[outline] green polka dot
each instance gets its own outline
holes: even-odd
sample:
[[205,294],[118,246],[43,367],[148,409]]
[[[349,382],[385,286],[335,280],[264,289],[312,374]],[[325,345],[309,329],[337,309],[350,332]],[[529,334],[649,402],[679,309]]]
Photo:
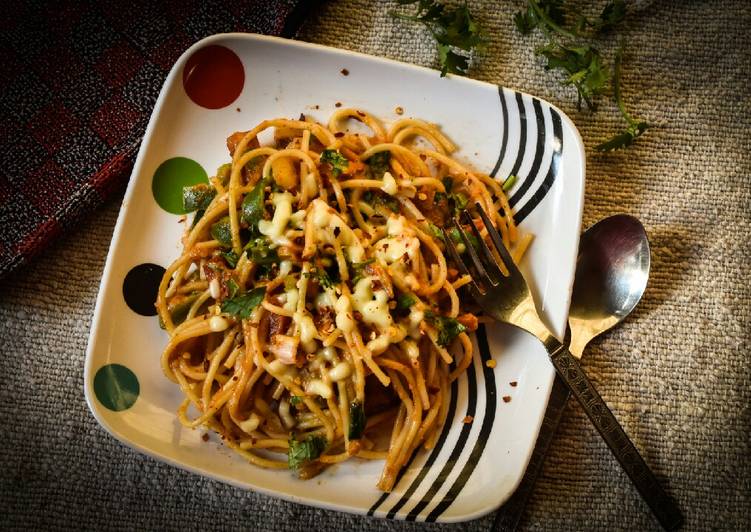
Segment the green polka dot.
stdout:
[[185,214],[182,203],[183,187],[203,183],[208,183],[208,175],[201,165],[191,159],[183,157],[176,157],[164,161],[157,169],[152,178],[152,193],[157,203],[165,210],[174,214]]
[[129,409],[137,400],[140,390],[140,386],[137,377],[131,370],[124,366],[119,364],[109,364],[100,368],[95,375],[93,384],[95,394],[100,403],[108,409],[114,411],[121,411]]

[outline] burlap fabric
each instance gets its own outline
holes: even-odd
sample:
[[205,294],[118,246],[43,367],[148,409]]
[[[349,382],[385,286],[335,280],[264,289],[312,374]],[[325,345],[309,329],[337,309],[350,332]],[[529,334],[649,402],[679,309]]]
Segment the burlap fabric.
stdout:
[[[596,115],[576,111],[572,95],[543,70],[530,52],[535,39],[519,38],[509,21],[514,6],[490,1],[471,3],[490,33],[491,47],[475,66],[472,76],[529,92],[560,105],[576,122],[588,147],[588,163],[584,225],[621,211],[642,219],[652,242],[652,277],[643,301],[627,322],[592,344],[585,355],[585,367],[645,457],[680,502],[690,530],[748,530],[751,511],[749,448],[751,377],[749,368],[751,189],[751,92],[749,88],[751,10],[746,2],[669,2],[643,5],[628,27],[629,54],[625,68],[625,97],[629,106],[658,126],[628,151],[605,156],[596,155],[591,147],[618,127],[617,115],[607,103]],[[83,395],[83,359],[97,288],[120,202],[115,199],[32,263],[0,282],[0,427],[0,525],[8,528],[171,529],[251,528],[260,530],[432,530],[452,527],[383,521],[308,508],[237,489],[186,473],[131,451],[107,435],[88,412]],[[578,406],[571,402],[521,525],[527,530],[650,530],[657,525]],[[390,4],[345,1],[327,4],[303,30],[302,39],[434,67],[434,47],[424,31],[392,20],[387,14]],[[489,530],[491,517],[454,527],[465,530]]]

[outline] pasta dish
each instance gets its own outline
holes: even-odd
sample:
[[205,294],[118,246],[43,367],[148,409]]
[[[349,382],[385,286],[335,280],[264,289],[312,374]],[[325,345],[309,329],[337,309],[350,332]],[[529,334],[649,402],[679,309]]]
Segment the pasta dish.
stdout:
[[448,405],[450,385],[472,362],[473,346],[467,333],[477,328],[477,318],[457,294],[471,279],[447,262],[444,239],[451,238],[461,253],[467,247],[448,222],[464,208],[478,203],[488,213],[517,259],[530,241],[519,235],[501,185],[494,178],[466,169],[451,156],[456,146],[433,124],[403,117],[387,128],[375,117],[358,109],[340,109],[323,125],[309,118],[265,120],[249,131],[232,134],[226,141],[232,161],[220,167],[209,183],[184,188],[184,211],[196,213],[185,225],[182,254],[166,269],[156,301],[160,322],[171,336],[160,360],[164,372],[185,394],[177,415],[184,427],[206,427],[218,433],[226,444],[256,466],[293,470],[302,478],[310,478],[327,466],[355,457],[385,461],[377,488],[390,492],[401,469],[418,448],[431,449],[440,433]]

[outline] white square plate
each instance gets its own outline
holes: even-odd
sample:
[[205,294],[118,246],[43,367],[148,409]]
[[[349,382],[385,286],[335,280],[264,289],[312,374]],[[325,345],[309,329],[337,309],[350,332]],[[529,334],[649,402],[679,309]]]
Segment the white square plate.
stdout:
[[[129,272],[154,272],[138,265],[153,264],[165,267],[178,256],[182,224],[158,205],[152,192],[152,178],[162,162],[174,157],[188,157],[210,173],[229,159],[224,140],[231,132],[248,129],[264,119],[305,113],[325,123],[337,104],[365,109],[387,122],[397,119],[395,108],[402,107],[405,114],[434,122],[459,146],[458,159],[504,180],[510,173],[519,176],[509,195],[522,230],[536,235],[522,268],[534,291],[544,319],[559,337],[564,334],[576,259],[584,191],[584,150],[578,131],[566,116],[548,103],[528,95],[465,78],[441,78],[436,71],[369,56],[288,40],[248,34],[223,34],[201,40],[184,53],[167,77],[145,134],[118,219],[104,271],[90,335],[85,368],[85,396],[95,417],[113,436],[144,453],[199,474],[289,500],[344,511],[403,519],[451,522],[472,519],[494,510],[511,495],[525,471],[546,407],[554,372],[541,345],[532,337],[507,326],[493,325],[477,332],[475,363],[454,383],[448,418],[435,449],[416,453],[390,495],[383,494],[375,488],[382,462],[353,460],[330,468],[312,481],[299,481],[291,472],[257,469],[223,446],[214,436],[203,442],[204,431],[183,429],[174,414],[183,396],[178,387],[164,377],[159,364],[160,354],[168,339],[153,316],[138,315],[125,303],[124,282]],[[244,75],[237,98],[224,108],[210,109],[197,105],[186,93],[183,81],[191,56],[209,46],[225,47],[238,57]],[[493,369],[484,364],[491,356],[497,363]]]

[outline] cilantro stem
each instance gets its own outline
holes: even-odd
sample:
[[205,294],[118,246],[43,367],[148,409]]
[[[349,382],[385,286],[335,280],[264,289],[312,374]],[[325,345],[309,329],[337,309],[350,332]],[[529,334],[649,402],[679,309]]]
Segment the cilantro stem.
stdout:
[[615,54],[613,67],[614,71],[613,78],[614,97],[617,105],[624,119],[631,125],[635,124],[636,122],[627,111],[623,102],[621,92],[621,67],[623,51],[623,43],[621,43]]
[[548,27],[560,35],[573,40],[577,38],[577,35],[561,27],[548,16],[535,0],[527,0],[528,5],[533,9],[537,17]]

